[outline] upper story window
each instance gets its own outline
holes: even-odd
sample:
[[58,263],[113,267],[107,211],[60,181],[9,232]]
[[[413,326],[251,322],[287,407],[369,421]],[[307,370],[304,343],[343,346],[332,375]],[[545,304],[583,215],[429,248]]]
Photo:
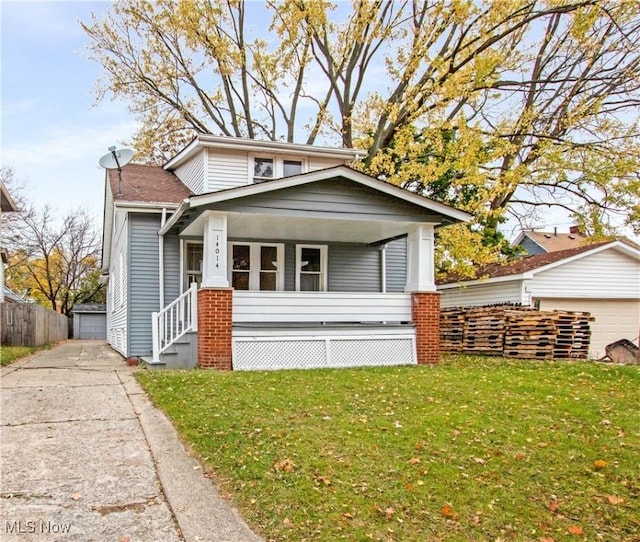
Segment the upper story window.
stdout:
[[297,175],[302,173],[302,161],[288,160],[283,160],[283,177],[287,177]]
[[271,158],[254,157],[254,180],[269,180],[274,178],[274,160]]
[[253,156],[253,182],[264,182],[269,180],[297,175],[304,172],[304,164],[303,160],[289,159],[284,159],[277,157]]

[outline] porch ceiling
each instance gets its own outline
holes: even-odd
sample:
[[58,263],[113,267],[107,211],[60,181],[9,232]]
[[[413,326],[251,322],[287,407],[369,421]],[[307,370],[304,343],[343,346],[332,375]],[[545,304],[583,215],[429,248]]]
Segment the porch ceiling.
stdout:
[[[353,243],[372,243],[406,234],[412,222],[332,219],[294,216],[289,216],[240,213],[228,213],[227,224],[229,238],[248,239],[282,240]],[[180,235],[198,237],[203,236],[206,222],[206,212],[195,220],[182,231]]]

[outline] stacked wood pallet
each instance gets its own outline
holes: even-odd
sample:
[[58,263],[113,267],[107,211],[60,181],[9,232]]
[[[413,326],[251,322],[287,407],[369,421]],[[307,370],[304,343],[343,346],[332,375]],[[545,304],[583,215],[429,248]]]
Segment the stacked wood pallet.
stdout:
[[561,311],[541,311],[531,308],[504,305],[500,306],[446,308],[441,310],[441,348],[443,352],[482,355],[501,355],[512,358],[531,359],[587,358],[590,340],[590,323],[593,319],[589,313]]
[[595,319],[587,312],[553,311],[556,328],[556,339],[554,347],[554,358],[570,358],[583,359],[588,357],[591,334],[590,327],[590,323]]
[[440,319],[440,344],[443,351],[451,353],[461,353],[463,342],[465,318],[465,308],[445,308],[441,310]]
[[467,309],[464,327],[463,348],[463,352],[467,354],[488,355],[496,355],[496,352],[502,350],[505,332],[505,327],[504,308],[498,307],[478,307]]
[[503,354],[505,357],[525,359],[553,359],[554,347],[556,336],[554,319],[547,313],[536,311],[507,310],[505,314],[507,332],[505,338]]

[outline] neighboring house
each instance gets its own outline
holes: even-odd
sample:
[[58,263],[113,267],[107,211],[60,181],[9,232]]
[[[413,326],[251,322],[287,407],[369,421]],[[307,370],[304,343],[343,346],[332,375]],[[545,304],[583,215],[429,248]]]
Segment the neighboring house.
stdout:
[[106,311],[106,305],[93,303],[91,304],[75,304],[73,308],[73,339],[97,339],[106,340],[107,336]]
[[8,254],[2,243],[2,213],[9,212],[14,212],[18,211],[17,206],[4,185],[0,180],[0,260],[0,302],[5,301],[5,286],[4,271],[5,267],[8,263]]
[[26,303],[27,301],[22,297],[17,294],[5,285],[0,285],[0,287],[3,291],[2,294],[3,296],[2,301],[10,303]]
[[557,228],[552,232],[538,232],[531,230],[524,230],[513,242],[513,246],[521,246],[525,251],[529,255],[552,252],[579,247],[585,244],[587,238],[580,233],[577,226],[571,226],[569,233],[558,233]]
[[495,264],[478,269],[477,280],[456,280],[450,278],[438,284],[442,307],[469,306],[503,303],[517,303],[545,310],[589,311],[595,320],[591,325],[592,332],[590,356],[595,360],[605,355],[604,346],[623,338],[637,342],[640,326],[640,251],[635,244],[620,240],[583,246],[516,259],[503,265]]
[[130,164],[122,168],[121,181],[116,170],[107,173],[104,222],[103,271],[108,277],[107,306],[107,341],[124,356],[144,357],[149,366],[194,366],[237,369],[333,366],[435,362],[438,358],[439,304],[434,282],[433,242],[435,228],[472,218],[468,214],[360,173],[349,167],[363,157],[363,151],[200,135],[163,167]]

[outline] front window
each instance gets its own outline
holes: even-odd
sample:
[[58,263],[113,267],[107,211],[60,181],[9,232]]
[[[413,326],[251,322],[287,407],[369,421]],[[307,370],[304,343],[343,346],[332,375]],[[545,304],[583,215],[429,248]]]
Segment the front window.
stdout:
[[327,246],[323,245],[318,246],[312,245],[297,245],[296,250],[297,271],[296,278],[296,290],[301,291],[327,291]]
[[284,244],[236,243],[232,243],[230,253],[231,262],[229,267],[231,275],[230,280],[232,287],[237,290],[251,290],[276,291],[284,289]]

